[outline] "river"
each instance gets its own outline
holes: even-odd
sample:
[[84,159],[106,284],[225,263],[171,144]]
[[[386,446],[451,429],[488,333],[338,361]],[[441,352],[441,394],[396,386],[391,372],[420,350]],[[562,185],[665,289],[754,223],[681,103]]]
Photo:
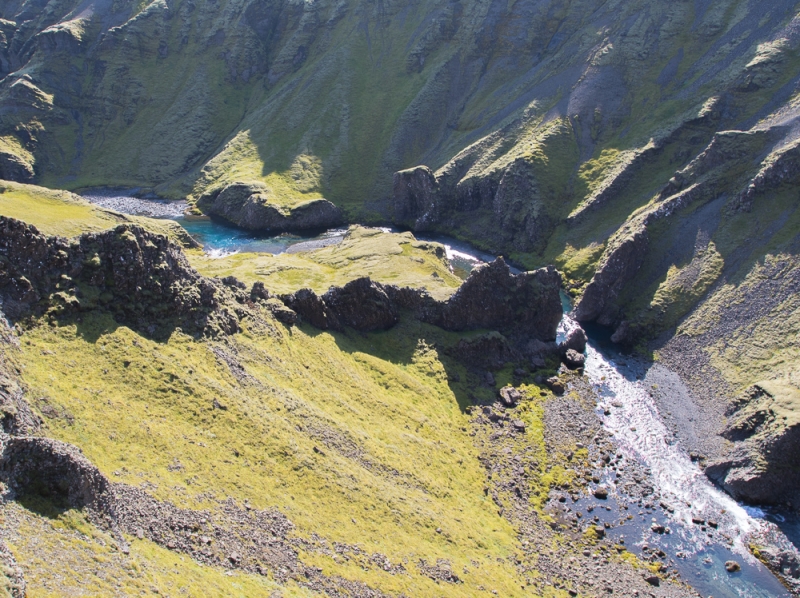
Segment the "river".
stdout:
[[[596,509],[601,521],[612,524],[607,536],[624,540],[629,548],[643,557],[661,549],[683,578],[702,595],[717,598],[765,598],[791,595],[774,575],[749,552],[747,544],[754,534],[767,533],[789,545],[789,541],[773,522],[782,522],[784,530],[798,534],[799,524],[774,511],[741,505],[712,484],[664,424],[655,401],[643,381],[650,364],[630,355],[623,355],[601,339],[590,337],[586,353],[585,373],[596,393],[598,415],[624,458],[638,461],[648,473],[658,498],[651,503],[634,505],[620,488],[612,492],[603,509]],[[342,242],[346,229],[337,229],[306,237],[292,234],[273,236],[253,234],[206,218],[184,217],[173,206],[152,208],[147,200],[105,194],[101,196],[86,196],[91,201],[121,211],[174,219],[202,244],[209,255],[219,257],[239,252],[263,252],[274,253],[303,251]],[[444,244],[454,272],[465,278],[474,266],[494,258],[490,255],[473,249],[468,244],[438,235],[417,235],[421,239]],[[570,308],[565,296],[565,315],[558,331],[561,338],[576,324],[569,316]],[[641,510],[623,527],[615,524],[630,511],[621,506],[630,503]],[[609,466],[600,482],[614,489],[615,470]],[[598,502],[588,495],[572,506],[576,510],[583,510]],[[741,571],[728,574],[723,564],[733,559],[741,565]],[[665,527],[670,533],[657,534],[652,531],[652,525]]]

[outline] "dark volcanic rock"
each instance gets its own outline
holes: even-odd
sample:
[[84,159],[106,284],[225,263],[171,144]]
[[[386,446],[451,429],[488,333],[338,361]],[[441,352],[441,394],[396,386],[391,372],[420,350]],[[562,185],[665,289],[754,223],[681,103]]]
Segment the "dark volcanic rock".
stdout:
[[290,208],[271,203],[267,187],[244,183],[233,183],[223,188],[208,192],[199,198],[197,204],[205,213],[225,219],[242,228],[254,231],[293,231],[331,228],[344,222],[340,209],[326,199],[312,199]]
[[0,151],[0,179],[26,183],[32,181],[35,174],[33,168],[14,154]]
[[567,350],[571,349],[579,353],[584,353],[586,349],[586,345],[588,341],[588,338],[584,330],[580,327],[575,327],[568,332],[565,340],[559,343],[559,350],[564,354],[566,354]]
[[[505,407],[514,407],[522,400],[523,396],[519,390],[509,386],[502,388],[499,392],[499,394],[501,401]],[[523,426],[524,429],[524,423]]]
[[92,463],[87,460],[77,448],[71,445],[50,439],[29,437],[9,437],[4,440],[3,453],[0,462],[0,474],[7,485],[18,496],[37,495],[48,499],[58,506],[82,509],[89,508],[98,513],[112,513],[113,509],[109,482]]
[[335,315],[340,324],[346,325],[361,331],[386,330],[395,325],[398,321],[397,311],[382,285],[371,281],[367,276],[350,282],[343,287],[333,287],[323,295],[322,299],[325,304]]
[[336,330],[341,330],[341,326],[333,313],[320,297],[312,289],[302,289],[288,295],[282,295],[280,298],[288,307],[298,314],[299,317],[318,329],[325,330],[331,329]]
[[515,361],[519,357],[518,352],[511,345],[508,339],[498,332],[493,332],[482,335],[459,340],[455,347],[446,352],[463,363],[473,368],[495,370],[501,369],[506,363]]
[[618,314],[614,301],[626,283],[630,281],[639,269],[645,257],[648,244],[647,230],[642,228],[623,240],[603,259],[592,280],[586,288],[579,302],[574,311],[574,318],[580,322],[590,322],[594,321],[607,326],[613,324]]
[[0,419],[0,424],[4,433],[17,435],[22,434],[30,434],[39,428],[41,421],[38,416],[34,414],[27,402],[23,399],[23,394],[19,384],[0,369]]
[[394,223],[407,226],[415,230],[424,230],[434,222],[435,218],[436,198],[438,187],[434,174],[427,166],[417,166],[417,167],[397,172],[393,176]]
[[[386,286],[366,278],[355,280],[342,287],[333,287],[321,297],[308,289],[281,296],[281,301],[316,328],[340,330],[346,325],[361,331],[386,330],[398,322],[399,310],[410,310],[418,320],[453,331],[484,329],[499,331],[510,339],[554,341],[562,313],[559,293],[561,278],[554,268],[546,268],[517,275],[512,274],[502,258],[476,269],[453,296],[444,302],[435,300],[424,290]],[[480,358],[474,352],[470,341],[455,350],[455,354],[462,350],[467,359],[474,359],[475,364],[485,366],[487,358],[492,364],[517,355],[513,349],[506,348],[501,340],[486,336],[483,340],[494,346],[497,352]]]
[[754,385],[739,396],[728,414],[728,424],[721,435],[733,442],[733,448],[724,456],[710,462],[705,469],[705,474],[737,499],[758,504],[782,504],[788,501],[795,501],[800,491],[800,424],[783,418],[779,399],[760,385]]
[[557,328],[562,316],[562,309],[559,294],[561,278],[557,271],[551,267],[515,275],[511,274],[508,266],[502,258],[497,258],[494,262],[477,267],[455,294],[444,304],[439,324],[445,329],[459,331],[484,328],[497,330],[507,335],[532,337],[545,341],[555,340]]
[[554,393],[559,394],[563,394],[566,388],[563,381],[558,377],[551,377],[546,379],[545,383]]
[[111,312],[117,319],[147,333],[156,332],[155,322],[176,325],[210,335],[236,332],[239,328],[238,316],[226,307],[227,299],[233,300],[237,290],[223,282],[203,277],[190,266],[180,248],[164,236],[151,233],[138,226],[122,225],[111,231],[84,234],[73,240],[44,236],[34,227],[6,217],[0,217],[0,300],[7,316],[15,321],[28,315],[76,313],[101,307]]
[[564,356],[564,363],[571,369],[576,369],[584,367],[585,361],[585,356],[573,349],[568,349]]

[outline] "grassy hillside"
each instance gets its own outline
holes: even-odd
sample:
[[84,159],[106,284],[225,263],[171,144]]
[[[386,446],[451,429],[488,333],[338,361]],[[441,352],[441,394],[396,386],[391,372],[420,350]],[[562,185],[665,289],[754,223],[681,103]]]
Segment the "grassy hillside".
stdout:
[[[477,333],[455,334],[408,318],[386,333],[322,332],[306,325],[288,327],[271,318],[251,320],[240,333],[214,339],[190,337],[179,329],[159,341],[118,323],[101,308],[75,316],[48,315],[2,337],[0,366],[19,379],[27,402],[42,419],[42,434],[74,445],[114,483],[137,488],[162,504],[207,514],[222,527],[228,509],[275,510],[292,521],[284,541],[304,564],[329,579],[364,583],[388,595],[435,596],[530,595],[565,596],[567,592],[539,579],[529,544],[520,544],[520,530],[488,492],[485,447],[489,432],[477,431],[471,405],[495,401],[498,386],[513,381],[509,367],[495,373],[497,386],[480,383],[482,372],[468,369],[447,353],[459,340]],[[135,534],[125,535],[126,549],[116,536],[90,522],[83,512],[69,509],[40,496],[30,496],[3,505],[4,538],[26,576],[29,596],[167,594],[174,595],[310,596],[303,579],[285,578],[278,567],[262,576],[210,566]],[[252,260],[191,258],[215,274],[257,279],[261,268],[283,269],[288,259],[317,270],[310,280],[321,289],[376,266],[392,282],[428,286],[435,271],[442,296],[460,284],[442,262],[440,245],[414,242],[413,237],[355,228],[342,245],[295,256],[260,255]],[[519,386],[529,399],[515,414],[527,426],[519,444],[536,459],[523,484],[534,498],[526,509],[547,521],[542,505],[551,486],[571,483],[564,467],[566,446],[552,453],[545,447],[544,407],[554,394],[529,380]],[[96,211],[66,194],[58,195],[16,184],[1,196],[0,215],[29,213],[41,227],[64,234],[116,224],[112,213]],[[542,523],[536,546],[569,545]],[[60,225],[31,206],[49,207],[70,215]],[[265,281],[289,288],[294,279],[267,277]],[[163,224],[140,218],[144,226]],[[589,456],[581,452],[572,466]],[[622,559],[613,566],[629,568]]]

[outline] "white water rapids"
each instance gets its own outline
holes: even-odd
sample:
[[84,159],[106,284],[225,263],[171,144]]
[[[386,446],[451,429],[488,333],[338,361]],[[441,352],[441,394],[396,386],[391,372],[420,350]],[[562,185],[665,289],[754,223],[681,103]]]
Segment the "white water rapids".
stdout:
[[[628,459],[637,460],[647,468],[659,502],[671,510],[663,521],[670,533],[660,536],[651,533],[649,521],[639,525],[637,544],[661,545],[672,556],[679,555],[677,566],[683,577],[699,591],[714,591],[713,597],[724,596],[754,598],[789,595],[780,583],[748,550],[748,539],[755,533],[770,525],[766,520],[752,517],[748,510],[712,484],[675,439],[660,417],[656,403],[639,372],[627,365],[631,358],[618,363],[614,356],[604,354],[590,342],[586,351],[585,373],[598,395],[600,412],[604,427],[612,436],[619,452]],[[742,572],[732,575],[724,571],[724,561],[734,556],[743,566]],[[565,314],[559,329],[559,338],[563,338],[576,323]],[[718,528],[711,538],[708,528],[692,520],[714,521]],[[755,514],[758,509],[748,509]],[[719,544],[722,539],[727,546]]]

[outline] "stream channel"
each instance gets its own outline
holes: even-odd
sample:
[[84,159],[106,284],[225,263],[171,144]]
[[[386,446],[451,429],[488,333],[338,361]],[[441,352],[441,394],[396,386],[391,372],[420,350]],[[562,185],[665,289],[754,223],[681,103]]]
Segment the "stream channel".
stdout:
[[[623,540],[629,549],[645,560],[661,551],[660,560],[667,562],[703,597],[724,598],[790,597],[790,593],[772,573],[749,552],[747,543],[754,538],[767,536],[785,546],[800,546],[800,521],[786,513],[739,504],[711,483],[663,422],[654,399],[643,381],[650,364],[634,356],[621,354],[603,335],[589,332],[585,372],[597,395],[597,413],[616,444],[617,454],[626,460],[639,462],[650,478],[642,481],[653,487],[652,501],[637,500],[625,495],[624,488],[615,488],[616,470],[607,466],[600,483],[612,489],[608,499],[600,501],[588,494],[569,506],[575,512],[591,512],[599,518],[599,524],[608,523],[607,537],[615,541]],[[272,236],[254,234],[207,218],[183,216],[184,203],[144,200],[114,192],[86,193],[85,198],[104,207],[127,213],[166,218],[177,221],[202,245],[209,256],[220,257],[241,252],[261,252],[274,253],[307,251],[341,242],[347,229],[333,229],[311,237],[292,234]],[[417,239],[443,243],[454,272],[464,279],[476,265],[495,258],[464,243],[443,236],[418,234]],[[569,316],[570,306],[568,298],[563,296],[565,315],[559,328],[559,341],[576,324]],[[740,571],[728,574],[724,563],[734,559],[741,567]]]

